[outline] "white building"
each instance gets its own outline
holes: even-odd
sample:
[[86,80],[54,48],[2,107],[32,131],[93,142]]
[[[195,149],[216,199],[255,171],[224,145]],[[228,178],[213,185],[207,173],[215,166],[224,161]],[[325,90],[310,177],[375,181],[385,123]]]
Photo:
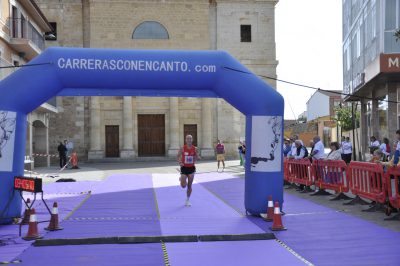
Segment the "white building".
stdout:
[[330,92],[322,91],[316,91],[310,98],[307,102],[307,109],[306,113],[307,121],[311,121],[320,117],[333,116],[334,114],[334,108],[340,104],[341,100],[341,91],[334,91]]

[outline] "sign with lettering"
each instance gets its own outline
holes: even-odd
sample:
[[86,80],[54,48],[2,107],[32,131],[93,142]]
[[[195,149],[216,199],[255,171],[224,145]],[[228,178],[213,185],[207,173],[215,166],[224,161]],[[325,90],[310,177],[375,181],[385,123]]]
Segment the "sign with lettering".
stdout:
[[217,72],[217,66],[212,64],[200,65],[191,66],[189,62],[185,61],[172,60],[168,61],[160,60],[128,60],[116,59],[104,60],[92,58],[64,58],[62,57],[57,60],[57,67],[61,69],[70,70],[85,70],[108,71],[127,71],[150,72],[191,72],[192,70],[197,73],[213,73]]
[[17,190],[31,192],[42,192],[42,179],[36,178],[24,177],[20,177],[16,176],[15,178],[14,176],[14,189]]
[[380,71],[383,73],[395,73],[400,72],[400,54],[381,54],[380,57]]

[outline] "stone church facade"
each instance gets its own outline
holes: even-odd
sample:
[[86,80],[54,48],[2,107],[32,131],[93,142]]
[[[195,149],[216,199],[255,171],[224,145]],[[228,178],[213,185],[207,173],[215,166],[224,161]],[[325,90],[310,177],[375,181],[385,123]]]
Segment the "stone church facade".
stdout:
[[[46,41],[47,46],[87,47],[94,48],[143,49],[226,50],[256,74],[275,77],[277,64],[275,53],[274,14],[277,1],[261,0],[109,0],[35,0],[55,30],[55,39]],[[225,143],[228,155],[236,157],[238,141],[245,138],[245,120],[243,115],[222,99],[172,98],[146,97],[57,97],[58,113],[50,115],[50,148],[55,151],[59,141],[65,139],[72,140],[80,158],[92,160],[107,158],[136,159],[142,157],[168,157],[175,156],[186,134],[192,134],[199,149],[204,157],[214,156],[214,146],[219,138]],[[264,80],[274,87],[275,83],[270,80]]]

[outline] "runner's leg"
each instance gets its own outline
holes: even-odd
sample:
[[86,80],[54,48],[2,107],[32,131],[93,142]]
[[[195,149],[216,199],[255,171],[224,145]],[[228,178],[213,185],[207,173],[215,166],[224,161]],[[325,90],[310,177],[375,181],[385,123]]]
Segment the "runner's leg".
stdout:
[[189,174],[191,175],[188,175],[187,193],[187,198],[190,198],[192,191],[192,186],[194,179],[194,174]]
[[182,188],[186,188],[187,184],[187,176],[183,174],[181,174],[180,181],[181,186]]

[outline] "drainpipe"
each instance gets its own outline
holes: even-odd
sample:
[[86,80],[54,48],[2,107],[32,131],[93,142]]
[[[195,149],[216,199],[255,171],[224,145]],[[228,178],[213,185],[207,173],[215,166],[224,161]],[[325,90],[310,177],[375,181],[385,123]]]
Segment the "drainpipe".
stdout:
[[353,141],[354,145],[353,146],[353,160],[356,161],[357,159],[355,148],[356,144],[355,146],[355,119],[354,115],[355,117],[354,108],[354,104],[352,101],[351,105],[352,107],[352,127]]

